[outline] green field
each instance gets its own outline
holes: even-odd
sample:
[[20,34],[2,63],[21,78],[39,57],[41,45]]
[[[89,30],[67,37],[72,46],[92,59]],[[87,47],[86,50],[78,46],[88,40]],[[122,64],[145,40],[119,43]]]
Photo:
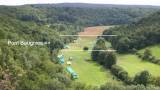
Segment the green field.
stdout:
[[[125,69],[129,74],[131,77],[135,76],[135,74],[144,70],[148,70],[153,76],[160,76],[160,65],[158,65],[145,61],[143,61],[135,55],[128,54],[126,55],[118,55],[118,65],[119,65]],[[156,58],[160,58],[160,45],[153,45],[155,46],[150,46],[141,50],[137,51],[140,53],[143,53],[145,49],[147,49],[151,50],[152,55],[156,57]]]
[[94,38],[84,38],[84,37],[79,39],[75,42],[77,43],[71,43],[69,44],[70,48],[69,49],[65,49],[60,52],[63,54],[64,54],[65,58],[66,61],[69,57],[72,57],[73,58],[71,67],[73,67],[74,71],[78,74],[79,78],[76,80],[74,81],[78,82],[82,82],[87,84],[88,85],[92,85],[97,86],[107,83],[105,82],[118,83],[120,82],[116,80],[111,79],[113,78],[113,77],[109,70],[104,69],[102,66],[91,60],[90,52],[88,51],[71,51],[74,50],[83,50],[84,45],[85,46],[89,47],[89,49],[92,49],[93,46],[96,41],[96,39]]
[[126,70],[129,74],[131,77],[135,76],[135,74],[144,70],[148,70],[153,76],[160,76],[160,65],[158,65],[148,62],[144,61],[140,61],[142,60],[135,55],[127,54],[129,55],[118,55],[118,65],[124,68],[124,70]]
[[89,58],[87,59],[90,59],[86,61],[85,59],[90,56],[89,52],[70,52],[72,53],[67,52],[63,52],[65,56],[66,59],[70,57],[70,56],[73,57],[72,65],[71,65],[76,72],[77,74],[78,72],[79,77],[80,78],[76,80],[76,81],[85,83],[89,85],[99,85],[107,83],[105,82],[110,82],[114,83],[115,82],[115,83],[118,81],[115,81],[111,78],[113,78],[113,77],[110,72],[110,71],[105,69],[100,65],[99,65],[95,62],[93,61]]
[[[73,58],[72,63],[72,65],[71,65],[79,77],[76,81],[75,79],[76,82],[81,82],[85,83],[89,85],[94,85],[98,86],[107,83],[105,82],[117,83],[121,83],[120,81],[114,80],[113,81],[113,76],[109,70],[103,68],[102,66],[91,60],[90,52],[88,51],[83,51],[83,49],[84,45],[85,46],[89,47],[89,50],[91,50],[96,41],[96,37],[90,38],[81,37],[78,39],[73,43],[71,43],[69,44],[70,48],[61,50],[61,54],[64,54],[65,58],[65,60],[68,60],[70,56],[71,57]],[[143,61],[135,55],[129,54],[126,54],[122,55],[116,55],[118,56],[118,60],[117,64],[126,70],[129,74],[129,76],[133,77],[138,73],[144,70],[148,70],[153,76],[160,76],[160,65],[158,65],[148,62]],[[160,57],[160,45],[158,45],[154,46],[148,47],[152,52],[153,55],[157,57]],[[110,43],[106,42],[107,47],[110,47],[111,45]],[[143,49],[138,52],[144,52],[144,49]],[[82,50],[82,51],[71,51],[73,50]],[[67,66],[66,63],[65,66]]]
[[160,58],[160,45],[153,45],[155,46],[151,46],[146,48],[139,51],[141,53],[143,53],[145,49],[147,49],[151,50],[152,55],[156,57],[156,58]]

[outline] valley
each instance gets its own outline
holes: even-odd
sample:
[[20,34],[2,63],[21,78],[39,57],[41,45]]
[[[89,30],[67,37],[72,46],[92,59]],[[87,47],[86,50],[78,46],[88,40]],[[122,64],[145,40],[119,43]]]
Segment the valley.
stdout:
[[[138,5],[123,5],[101,4],[68,3],[56,4],[35,4],[31,4],[10,6],[0,5],[0,90],[160,90],[160,6]],[[12,42],[20,42],[18,41],[31,42],[40,42],[46,44],[40,45],[37,44],[27,45],[12,44]]]

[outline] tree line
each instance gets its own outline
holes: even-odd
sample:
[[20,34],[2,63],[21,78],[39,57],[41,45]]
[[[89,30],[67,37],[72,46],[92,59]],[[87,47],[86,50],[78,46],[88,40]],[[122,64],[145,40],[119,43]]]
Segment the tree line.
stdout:
[[[130,86],[126,87],[122,85],[117,85],[113,86],[109,84],[99,87],[86,86],[85,84],[72,82],[65,72],[62,66],[54,62],[55,58],[54,58],[57,54],[59,49],[62,49],[65,44],[72,42],[75,38],[70,38],[72,37],[66,38],[58,36],[61,34],[76,34],[83,29],[83,26],[101,25],[118,24],[123,24],[130,23],[130,21],[135,21],[132,19],[137,19],[147,14],[147,16],[150,12],[154,12],[154,9],[124,9],[126,10],[116,8],[112,9],[92,9],[70,8],[36,7],[33,5],[26,5],[24,6],[0,6],[0,89],[5,90],[104,90],[109,87],[111,90],[115,88],[122,89],[127,88],[125,89],[133,88],[130,90],[137,88],[143,88],[144,90],[148,88],[154,90],[152,86],[151,87],[137,86]],[[6,43],[8,39],[14,41],[22,40],[33,41],[40,41],[44,42],[46,41],[50,41],[50,44],[45,46],[36,46],[32,47],[24,46],[11,46]],[[98,55],[101,55],[105,54],[105,57],[99,57],[103,60],[106,58],[113,59],[113,62],[107,61],[107,63],[104,61],[96,61],[102,63],[104,62],[106,67],[109,68],[116,63],[116,58],[113,53],[107,53],[105,52]],[[53,54],[53,50],[55,50],[54,55]],[[99,48],[98,46],[94,48]],[[120,14],[118,13],[123,12]],[[116,19],[121,18],[123,19]],[[102,42],[103,44],[103,39]]]
[[160,16],[160,12],[156,12],[149,16],[147,16],[142,19],[141,19],[137,22],[127,25],[118,26],[109,30],[104,31],[103,35],[117,35],[117,37],[103,37],[107,40],[111,42],[113,48],[117,50],[120,53],[132,52],[136,52],[136,50],[138,50],[150,45],[152,45],[160,43],[160,21],[159,23]]
[[[145,70],[146,71],[142,71],[138,73],[133,77],[130,77],[127,71],[126,72],[123,68],[116,64],[117,60],[116,55],[114,52],[100,51],[97,50],[107,50],[107,48],[105,44],[105,40],[103,38],[99,38],[96,43],[91,54],[92,59],[94,60],[105,67],[105,68],[110,70],[114,76],[116,76],[116,78],[114,77],[112,78],[114,79],[118,79],[124,82],[124,84],[129,85],[142,85],[146,86],[151,85],[160,86],[159,81],[159,77],[153,77],[149,72]],[[150,56],[151,55],[149,51],[145,51],[143,58],[148,59]]]

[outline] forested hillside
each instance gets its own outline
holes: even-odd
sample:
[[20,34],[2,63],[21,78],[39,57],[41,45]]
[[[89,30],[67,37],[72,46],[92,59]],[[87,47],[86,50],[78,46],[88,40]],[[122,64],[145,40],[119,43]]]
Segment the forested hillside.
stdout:
[[[116,26],[114,27],[104,31],[103,34],[104,35],[118,35],[114,37],[104,37],[107,41],[111,42],[112,48],[113,48],[118,51],[117,56],[118,60],[117,67],[116,65],[112,66],[111,72],[112,70],[113,74],[128,84],[132,83],[131,82],[135,84],[142,84],[146,86],[151,84],[154,85],[159,86],[159,76],[154,76],[154,73],[151,72],[154,71],[159,75],[159,70],[154,70],[158,68],[159,68],[159,58],[157,58],[160,54],[157,52],[155,51],[159,51],[159,47],[158,46],[160,42],[160,13],[159,11],[155,13],[154,13],[139,20],[130,24],[126,25]],[[147,48],[152,47],[157,48],[152,50]],[[138,71],[140,73],[136,74],[134,73]],[[134,78],[130,79],[132,77],[133,77],[134,74]],[[153,70],[151,70],[153,65]],[[125,78],[130,77],[127,79]],[[142,51],[143,49],[143,53]]]
[[[45,11],[49,12],[47,15],[48,18],[49,16],[49,22],[65,22],[74,23],[78,25],[88,26],[105,25],[113,25],[126,24],[137,21],[138,20],[144,16],[150,15],[151,13],[156,12],[159,8],[157,7],[153,8],[155,7],[139,6],[135,7],[130,6],[112,5],[104,5],[105,6],[100,8],[95,8],[94,5],[89,7],[84,7],[88,5],[82,4],[78,5],[74,4],[73,5],[63,4],[54,5],[54,4],[49,5],[45,5],[41,4],[43,5],[31,5],[32,7],[44,10]],[[103,6],[103,5],[99,5],[99,6]]]
[[45,5],[41,4],[43,5],[33,5],[15,6],[9,7],[5,6],[1,6],[1,13],[8,15],[20,20],[25,21],[33,21],[37,23],[38,25],[45,24],[52,24],[59,23],[76,25],[81,26],[79,25],[86,26],[105,25],[115,25],[126,24],[137,21],[138,20],[143,17],[151,14],[159,10],[159,7],[145,6],[136,6],[138,7],[130,6],[121,6],[111,5],[107,5],[107,8],[85,8],[82,4],[82,7],[73,7],[65,6],[67,7],[52,5]]
[[[55,56],[51,57],[52,55],[52,50],[56,50],[62,48],[64,44],[73,41],[73,38],[62,38],[58,35],[61,34],[73,34],[81,29],[79,27],[75,25],[57,24],[53,24],[50,28],[45,24],[38,19],[42,16],[43,17],[42,11],[28,7],[7,7],[1,6],[0,9],[0,89],[3,90],[49,90],[49,88],[52,88],[52,90],[61,90],[68,87],[69,89],[71,80],[65,75],[63,67],[53,62],[55,58]],[[42,42],[50,42],[50,44],[48,44],[40,46],[34,46],[8,45],[8,40],[15,42],[18,41]]]
[[70,7],[75,8],[73,7],[86,8],[136,8],[134,7],[139,8],[160,8],[156,6],[144,5],[124,5],[118,4],[120,5],[116,4],[118,5],[110,4],[95,4],[91,3],[93,4],[89,3],[60,3],[56,4],[45,4],[35,5],[38,6],[53,7]]
[[[67,76],[63,66],[59,65],[56,61],[56,57],[58,53],[58,50],[63,48],[65,44],[72,42],[76,38],[70,37],[66,38],[58,36],[61,34],[77,34],[77,32],[82,31],[84,26],[105,25],[114,25],[125,24],[137,21],[144,16],[150,15],[151,13],[156,12],[159,8],[146,8],[140,7],[136,8],[132,7],[128,9],[126,8],[117,8],[119,7],[111,8],[103,8],[95,9],[89,8],[85,8],[55,7],[51,7],[32,5],[26,5],[22,6],[0,6],[0,90],[100,90],[106,90],[103,88],[120,88],[128,90],[128,88],[139,88],[139,86],[129,86],[127,87],[119,85],[114,86],[109,84],[105,85],[100,88],[96,87],[86,87],[85,84],[78,83],[72,82],[72,80]],[[12,45],[8,45],[8,40],[13,41],[26,41],[49,42],[48,44],[40,46],[30,46]],[[146,21],[140,21],[149,26],[143,29],[147,29],[151,33],[154,28],[150,26],[157,25],[155,30],[159,31],[159,23],[153,23],[159,18],[152,18],[152,14],[150,21],[148,21],[152,23],[146,23]],[[160,39],[158,39],[159,34],[153,32],[153,37],[157,37],[157,40],[150,42],[146,42],[146,45],[158,43]],[[115,34],[110,31],[104,34]],[[146,87],[150,90],[155,87]],[[142,26],[137,23],[134,25],[139,25],[138,27],[142,27]],[[125,30],[131,26],[125,26]],[[132,32],[128,30],[130,36]],[[154,17],[159,17],[158,12],[156,16]],[[122,30],[122,34],[123,32],[125,36],[125,31]],[[114,48],[114,44],[112,42],[113,46]],[[153,29],[148,29],[148,28],[152,28]]]
[[137,22],[133,23],[129,25],[125,25],[107,30],[104,32],[104,35],[111,34],[117,35],[117,37],[105,38],[110,41],[113,47],[114,48],[120,52],[130,52],[135,51],[139,49],[141,49],[147,46],[156,44],[160,43],[160,12],[157,12],[149,16],[147,16]]

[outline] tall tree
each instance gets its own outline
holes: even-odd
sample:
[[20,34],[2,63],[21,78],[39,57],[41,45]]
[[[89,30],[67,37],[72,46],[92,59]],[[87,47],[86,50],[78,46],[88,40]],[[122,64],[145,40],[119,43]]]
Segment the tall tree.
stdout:
[[142,71],[141,73],[136,75],[134,79],[135,83],[138,84],[142,84],[146,86],[148,84],[149,84],[151,76],[149,72],[147,71]]
[[116,64],[117,60],[115,53],[111,52],[107,52],[104,59],[105,59],[105,67],[110,68],[112,67],[112,65]]

